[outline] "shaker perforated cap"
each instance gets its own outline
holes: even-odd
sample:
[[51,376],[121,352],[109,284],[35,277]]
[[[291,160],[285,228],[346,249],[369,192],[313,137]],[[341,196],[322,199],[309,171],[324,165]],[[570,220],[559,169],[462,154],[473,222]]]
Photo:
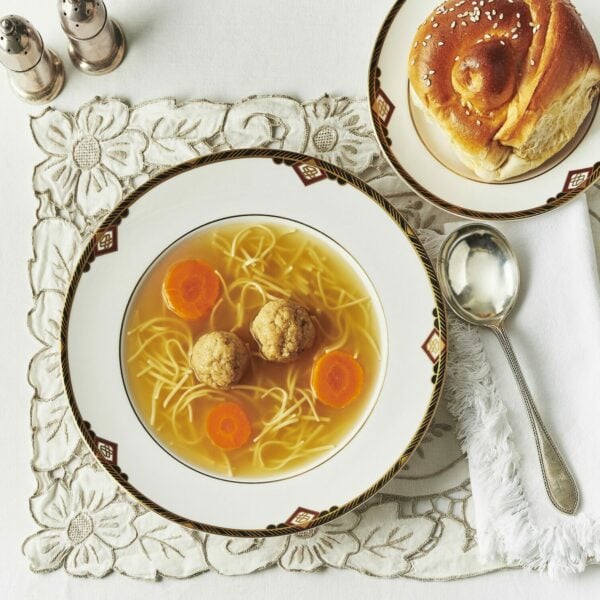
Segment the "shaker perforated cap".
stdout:
[[107,13],[105,5],[102,0],[57,0],[62,29],[69,37],[80,40],[85,40],[90,39],[97,35],[104,27],[107,19]]
[[30,70],[40,61],[44,48],[42,39],[38,31],[25,18],[15,15],[9,15],[0,19],[0,62],[9,70],[15,72],[22,72]]
[[57,5],[62,27],[68,38],[68,49],[71,60],[78,69],[90,75],[101,75],[110,72],[119,66],[125,55],[126,47],[126,41],[123,31],[117,22],[109,17],[103,0],[57,0]]

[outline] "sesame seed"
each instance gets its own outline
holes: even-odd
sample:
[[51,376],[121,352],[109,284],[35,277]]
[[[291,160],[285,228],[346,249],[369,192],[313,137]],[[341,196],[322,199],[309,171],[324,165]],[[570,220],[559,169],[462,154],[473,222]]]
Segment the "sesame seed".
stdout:
[[425,85],[428,87],[430,87],[432,84],[430,80],[428,78],[425,82]]
[[427,42],[423,41],[422,44],[423,47],[426,47],[427,46]]
[[468,117],[469,116],[471,115],[471,112],[468,110],[466,110],[465,113]]
[[485,35],[484,33],[484,39],[488,40],[491,39],[491,35],[490,35],[486,33]]
[[520,36],[518,34],[514,34],[511,39],[516,39]]
[[504,41],[505,40],[500,40],[500,44],[504,46],[506,45]]
[[531,66],[535,66],[535,60],[533,59],[532,58],[530,62]]
[[454,29],[456,26],[456,21],[453,21],[451,24],[451,28]]
[[467,26],[467,23],[464,21],[462,21],[461,24],[464,28],[465,27]]
[[425,40],[428,40],[432,38],[432,34],[427,34],[429,35],[425,36]]
[[517,20],[518,18],[519,20],[521,16],[520,13],[516,13]]
[[476,122],[477,125],[480,126],[482,125],[480,124],[482,124],[480,120],[478,119]]
[[496,22],[495,21],[492,27],[493,29],[497,29],[498,27],[498,23]]
[[435,22],[434,22],[432,26],[434,27],[432,28],[437,28],[439,27],[439,23]]
[[460,56],[457,55],[455,58],[455,62],[459,61],[460,60]]
[[438,46],[444,46],[444,42],[443,41],[439,41],[441,42],[438,42]]

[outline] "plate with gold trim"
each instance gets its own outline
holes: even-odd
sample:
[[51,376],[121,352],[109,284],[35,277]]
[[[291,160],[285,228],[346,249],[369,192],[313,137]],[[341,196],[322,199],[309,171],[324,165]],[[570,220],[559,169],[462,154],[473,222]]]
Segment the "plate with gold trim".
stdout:
[[[574,138],[560,151],[541,166],[513,178],[491,182],[485,181],[461,161],[447,135],[427,114],[408,81],[409,57],[419,29],[435,10],[441,11],[439,24],[434,21],[432,32],[422,44],[448,45],[459,32],[483,23],[490,26],[490,33],[482,33],[481,43],[492,42],[508,20],[498,21],[500,15],[491,2],[477,2],[453,0],[440,4],[439,0],[397,0],[386,17],[377,38],[370,63],[368,87],[371,117],[379,144],[396,172],[421,196],[441,208],[463,217],[487,219],[516,219],[543,214],[566,203],[596,183],[600,177],[600,114],[597,97]],[[509,7],[515,26],[498,35],[508,35],[499,42],[508,47],[522,27],[534,31],[536,23],[520,14],[530,12],[523,0],[514,0]],[[578,0],[574,3],[597,46],[600,39],[600,17],[594,0]],[[424,79],[444,76],[433,69],[424,74]],[[464,108],[474,120],[477,114]],[[443,18],[450,19],[449,25]]]
[[[417,236],[392,206],[368,185],[336,166],[295,153],[258,149],[225,152],[196,159],[165,171],[132,193],[107,217],[84,250],[69,287],[61,328],[63,380],[73,413],[85,441],[111,476],[145,506],[183,525],[221,535],[257,537],[287,534],[325,523],[365,502],[403,467],[425,434],[438,403],[447,355],[445,314],[434,270]],[[263,333],[282,324],[273,318],[262,331],[255,323],[268,302],[292,302],[306,310],[314,329],[311,341],[298,342],[288,355],[274,355]],[[197,341],[219,330],[236,334],[248,357],[243,370],[230,354],[214,352],[206,364],[195,354]],[[184,278],[185,285],[176,288],[173,272],[189,265],[210,265],[209,279]],[[318,378],[315,370],[324,356],[330,364],[354,366],[344,371],[322,369],[329,379]],[[233,403],[246,415],[243,424],[229,413],[219,421],[215,414]],[[226,384],[211,370],[215,364],[233,376]],[[347,378],[359,364],[361,377]],[[208,285],[216,275],[217,287]]]

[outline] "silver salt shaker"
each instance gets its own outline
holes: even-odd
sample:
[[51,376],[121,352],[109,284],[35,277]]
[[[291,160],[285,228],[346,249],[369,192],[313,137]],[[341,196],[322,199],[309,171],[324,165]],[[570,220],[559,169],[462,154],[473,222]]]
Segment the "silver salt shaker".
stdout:
[[45,47],[39,32],[25,19],[19,16],[9,15],[0,19],[0,62],[7,68],[10,82],[15,92],[25,101],[36,104],[49,102],[59,94],[64,84],[65,76],[63,64],[59,57],[49,49]]
[[78,69],[90,75],[100,75],[108,73],[117,68],[124,58],[126,47],[126,41],[122,30],[118,23],[109,17],[103,0],[57,0],[62,29],[70,39],[68,49],[71,60]]

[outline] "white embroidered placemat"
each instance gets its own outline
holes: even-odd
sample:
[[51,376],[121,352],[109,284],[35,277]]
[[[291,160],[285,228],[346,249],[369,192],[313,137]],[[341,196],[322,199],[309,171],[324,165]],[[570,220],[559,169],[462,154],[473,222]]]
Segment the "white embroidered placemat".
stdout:
[[[33,184],[38,203],[30,273],[33,303],[28,326],[42,346],[30,363],[29,379],[34,391],[31,410],[33,453],[32,466],[38,489],[29,504],[39,530],[27,539],[22,547],[33,571],[41,572],[63,569],[72,575],[100,577],[114,571],[136,578],[189,577],[211,569],[229,575],[250,573],[276,565],[291,571],[310,571],[324,567],[350,568],[374,576],[439,580],[471,576],[504,567],[501,563],[480,564],[477,554],[467,464],[456,439],[454,421],[442,400],[434,423],[406,469],[364,507],[318,529],[287,537],[252,540],[226,538],[193,532],[160,518],[120,491],[81,442],[62,389],[58,342],[63,295],[80,251],[103,216],[126,194],[160,170],[199,155],[239,147],[271,147],[302,152],[338,164],[364,179],[396,205],[415,229],[439,230],[448,217],[417,198],[393,173],[381,155],[371,130],[366,101],[328,97],[301,103],[287,96],[251,97],[233,104],[220,104],[201,100],[178,104],[174,99],[160,99],[131,107],[116,99],[95,99],[72,114],[50,109],[31,120],[32,135],[47,158],[34,169]],[[461,372],[449,357],[449,382]],[[456,335],[458,324],[450,320],[450,335]]]

